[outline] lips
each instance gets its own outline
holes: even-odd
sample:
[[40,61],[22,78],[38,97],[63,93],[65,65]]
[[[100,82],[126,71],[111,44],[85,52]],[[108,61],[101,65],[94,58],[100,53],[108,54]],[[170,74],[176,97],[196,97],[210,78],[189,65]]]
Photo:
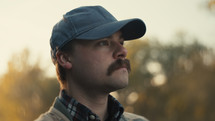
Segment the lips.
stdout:
[[117,66],[119,67],[114,70],[117,70],[122,68],[126,68],[128,71],[128,69],[127,65],[123,64],[122,66]]
[[119,69],[122,68],[126,68],[128,71],[129,73],[131,71],[130,64],[129,60],[127,59],[121,60],[123,59],[119,59],[117,60],[109,66],[108,70],[107,75],[111,75],[114,71]]

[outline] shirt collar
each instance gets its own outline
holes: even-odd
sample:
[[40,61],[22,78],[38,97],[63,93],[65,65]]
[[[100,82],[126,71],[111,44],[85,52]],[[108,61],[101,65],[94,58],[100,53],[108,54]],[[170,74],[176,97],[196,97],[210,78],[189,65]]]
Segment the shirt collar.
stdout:
[[[64,104],[66,108],[72,117],[73,120],[76,121],[76,120],[87,121],[90,119],[94,118],[95,121],[100,121],[98,116],[95,114],[89,109],[85,106],[80,103],[76,100],[74,98],[70,97],[67,95],[65,90],[62,90],[60,93],[59,97],[60,101]],[[122,114],[124,110],[122,106],[115,98],[110,95],[109,94],[108,101],[108,111],[109,115],[107,120],[110,121],[118,121],[121,117]]]

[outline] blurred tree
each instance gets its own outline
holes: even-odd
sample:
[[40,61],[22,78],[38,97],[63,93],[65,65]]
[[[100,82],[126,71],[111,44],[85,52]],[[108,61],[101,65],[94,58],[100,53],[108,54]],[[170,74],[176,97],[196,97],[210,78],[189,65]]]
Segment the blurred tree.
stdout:
[[38,60],[35,64],[29,64],[31,63],[29,58],[30,52],[26,49],[20,54],[15,54],[12,58],[8,63],[8,72],[1,78],[0,93],[1,91],[0,98],[0,119],[3,121],[29,121],[34,119],[39,116],[40,113],[46,111],[59,91],[58,85],[56,79],[54,79],[46,78],[44,74],[44,70],[40,68]]
[[208,3],[208,7],[210,10],[214,10],[215,8],[215,0],[209,0]]
[[207,9],[207,10],[213,14],[215,13],[215,0],[205,0],[207,1],[204,0],[202,6],[203,4],[203,7]]
[[[128,57],[131,61],[132,71],[130,74],[130,83],[128,88],[118,91],[118,99],[124,106],[126,111],[133,112],[147,117],[152,121],[188,121],[192,120],[199,121],[215,121],[215,104],[214,106],[215,98],[214,94],[215,88],[215,74],[215,56],[214,51],[198,43],[196,39],[188,37],[183,32],[178,34],[174,39],[173,37],[174,43],[166,44],[166,45],[159,43],[156,39],[132,41],[132,42],[126,45],[128,52]],[[0,92],[0,119],[3,121],[29,121],[34,119],[49,108],[53,101],[54,97],[58,95],[59,89],[56,78],[47,78],[44,71],[39,65],[40,62],[33,63],[30,59],[30,54],[28,50],[24,50],[21,54],[15,54],[8,63],[8,72],[1,77]]]
[[[213,92],[215,92],[215,62],[215,58],[214,51],[198,43],[196,39],[187,37],[184,33],[180,33],[175,39],[176,44],[163,45],[156,41],[150,40],[150,44],[148,41],[138,41],[131,43],[127,45],[128,51],[129,52],[128,57],[131,61],[132,66],[133,64],[132,72],[130,75],[130,82],[129,87],[118,92],[120,102],[125,106],[127,111],[134,112],[138,114],[144,115],[151,120],[156,121],[191,121],[189,120],[201,121],[205,120],[210,121],[215,121],[215,107],[214,103],[215,99]],[[190,45],[184,42],[190,42],[193,41]]]

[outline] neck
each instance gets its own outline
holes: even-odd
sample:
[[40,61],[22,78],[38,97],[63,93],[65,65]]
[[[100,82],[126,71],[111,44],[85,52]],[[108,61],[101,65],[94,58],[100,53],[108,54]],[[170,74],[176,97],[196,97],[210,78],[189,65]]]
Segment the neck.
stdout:
[[98,92],[94,92],[91,90],[84,90],[77,87],[77,84],[76,87],[72,86],[73,87],[68,87],[66,90],[68,95],[74,98],[80,103],[84,105],[88,108],[94,113],[98,115],[101,121],[103,121],[107,118],[108,114],[108,94],[98,94]]

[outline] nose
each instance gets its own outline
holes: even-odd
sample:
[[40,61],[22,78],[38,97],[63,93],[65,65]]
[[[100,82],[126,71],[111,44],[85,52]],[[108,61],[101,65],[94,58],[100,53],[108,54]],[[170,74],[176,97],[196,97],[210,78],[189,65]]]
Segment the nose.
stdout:
[[125,59],[127,55],[127,50],[122,44],[118,43],[113,54],[114,59]]

